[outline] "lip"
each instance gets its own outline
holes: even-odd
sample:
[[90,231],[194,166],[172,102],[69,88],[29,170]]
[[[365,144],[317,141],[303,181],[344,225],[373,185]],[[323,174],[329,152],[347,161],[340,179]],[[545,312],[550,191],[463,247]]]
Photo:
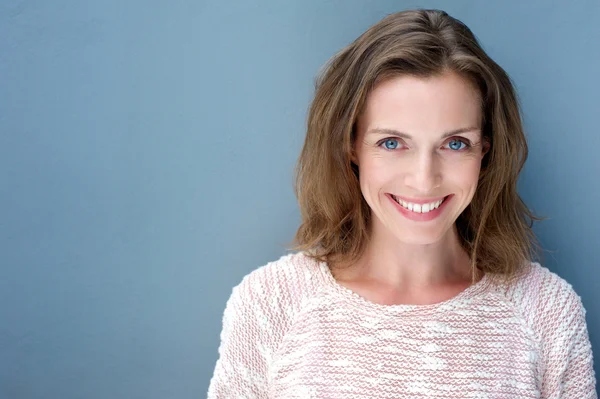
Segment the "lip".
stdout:
[[433,203],[443,199],[447,196],[424,199],[412,198],[395,195],[394,196],[406,202],[410,202],[414,204],[421,204]]
[[[452,200],[453,194],[446,197],[442,197],[437,199],[438,200],[446,198],[439,207],[432,211],[425,213],[416,213],[408,210],[403,207],[394,200],[391,194],[385,194],[392,203],[400,213],[408,219],[419,222],[424,222],[433,220],[440,216],[443,211],[448,203]],[[404,197],[397,197],[403,200],[404,200]],[[437,201],[435,199],[431,202]],[[422,203],[428,203],[427,201]]]

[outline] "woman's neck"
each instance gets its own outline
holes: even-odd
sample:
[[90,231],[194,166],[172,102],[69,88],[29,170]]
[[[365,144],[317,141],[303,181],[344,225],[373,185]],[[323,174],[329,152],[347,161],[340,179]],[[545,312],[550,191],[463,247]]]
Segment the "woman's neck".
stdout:
[[[394,236],[384,229],[374,229],[371,240],[363,254],[358,260],[343,271],[344,280],[367,280],[395,287],[405,292],[414,290],[433,289],[472,280],[472,274],[469,256],[460,244],[457,230],[454,226],[437,242],[425,245],[414,245],[401,242]],[[477,281],[483,276],[477,275]]]

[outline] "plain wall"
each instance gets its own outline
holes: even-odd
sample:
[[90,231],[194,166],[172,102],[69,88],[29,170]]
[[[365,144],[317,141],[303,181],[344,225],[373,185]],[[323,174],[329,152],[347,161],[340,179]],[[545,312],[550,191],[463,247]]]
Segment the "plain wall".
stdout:
[[588,326],[595,351],[600,355],[600,244],[600,176],[598,117],[600,102],[599,1],[558,2],[402,1],[229,1],[173,0],[169,1],[3,0],[0,4],[0,398],[204,398],[216,359],[222,311],[234,285],[248,272],[283,254],[298,225],[299,215],[292,188],[293,167],[303,141],[305,120],[316,74],[327,59],[388,13],[414,7],[443,8],[469,25],[490,55],[512,75],[520,95],[531,154],[519,184],[524,199],[537,213],[551,218],[535,227],[548,254],[545,265],[572,283],[588,310]]

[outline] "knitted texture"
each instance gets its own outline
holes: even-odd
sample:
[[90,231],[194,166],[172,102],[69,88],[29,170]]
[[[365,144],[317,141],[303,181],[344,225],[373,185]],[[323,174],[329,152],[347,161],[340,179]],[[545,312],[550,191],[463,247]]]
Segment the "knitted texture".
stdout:
[[208,391],[208,399],[243,398],[319,398],[323,399],[408,398],[549,398],[572,399],[597,398],[592,354],[582,302],[569,283],[538,263],[530,263],[526,272],[515,284],[506,287],[487,276],[449,300],[431,305],[381,305],[367,300],[337,282],[326,265],[312,260],[302,252],[288,255],[250,272],[233,290],[224,312],[219,356]]

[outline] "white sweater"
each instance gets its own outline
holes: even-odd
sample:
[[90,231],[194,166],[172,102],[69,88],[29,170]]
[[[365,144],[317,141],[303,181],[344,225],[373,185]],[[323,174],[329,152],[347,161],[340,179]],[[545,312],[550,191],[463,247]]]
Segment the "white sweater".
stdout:
[[486,276],[450,300],[430,305],[382,305],[371,302],[336,282],[325,263],[314,262],[302,252],[285,256],[250,273],[234,288],[224,313],[219,356],[208,392],[209,399],[241,398],[321,398],[325,399],[406,398],[549,398],[574,399],[597,398],[592,354],[582,302],[569,283],[538,263],[531,263],[525,276],[509,287],[494,282]]

